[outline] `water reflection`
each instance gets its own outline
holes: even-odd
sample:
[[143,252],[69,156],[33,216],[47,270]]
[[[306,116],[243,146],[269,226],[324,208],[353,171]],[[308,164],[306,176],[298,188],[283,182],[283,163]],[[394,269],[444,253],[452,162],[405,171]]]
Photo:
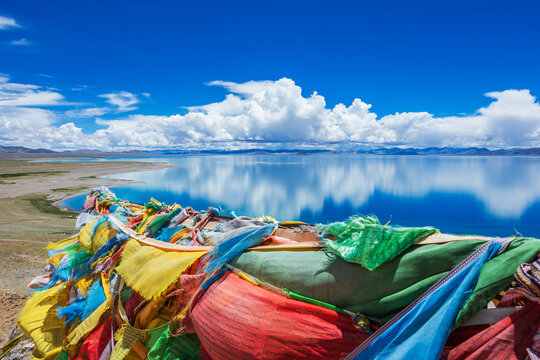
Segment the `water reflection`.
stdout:
[[540,158],[526,157],[452,157],[328,155],[294,156],[246,156],[194,156],[169,158],[180,167],[155,171],[120,174],[122,178],[140,181],[145,183],[116,189],[118,196],[145,203],[152,196],[167,202],[177,201],[182,204],[202,208],[212,205],[220,205],[246,215],[270,214],[280,219],[300,219],[311,222],[322,222],[342,219],[354,213],[376,213],[384,222],[392,216],[392,222],[404,225],[435,225],[446,231],[458,233],[476,233],[510,235],[515,229],[529,235],[540,236],[539,212],[540,192]]

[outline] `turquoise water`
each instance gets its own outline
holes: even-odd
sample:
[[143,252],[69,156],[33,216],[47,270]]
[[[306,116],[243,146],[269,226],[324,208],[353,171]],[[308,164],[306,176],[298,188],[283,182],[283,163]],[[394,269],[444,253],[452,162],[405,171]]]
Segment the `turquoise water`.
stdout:
[[[112,176],[144,183],[113,188],[118,197],[141,203],[147,202],[152,197],[170,204],[176,202],[183,206],[191,206],[196,209],[206,209],[210,206],[220,206],[248,216],[272,215],[280,220],[299,220],[311,223],[328,222],[342,220],[353,214],[376,214],[381,222],[409,226],[432,225],[447,233],[509,236],[518,233],[528,236],[540,237],[540,157],[490,157],[412,156],[328,155],[228,155],[206,156],[174,156],[146,158],[113,158],[108,160],[169,161],[178,167],[160,170],[119,174]],[[84,197],[67,199],[62,205],[79,209]]]

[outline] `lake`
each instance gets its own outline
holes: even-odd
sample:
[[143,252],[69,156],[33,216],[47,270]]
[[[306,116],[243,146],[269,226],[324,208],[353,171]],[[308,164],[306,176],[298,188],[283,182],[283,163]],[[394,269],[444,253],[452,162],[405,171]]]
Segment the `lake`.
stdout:
[[[257,216],[270,215],[279,220],[299,220],[310,223],[325,223],[342,220],[354,214],[376,214],[382,223],[406,226],[434,226],[446,233],[506,236],[517,235],[540,237],[540,157],[410,156],[391,156],[322,154],[318,155],[218,155],[149,157],[139,158],[110,158],[109,161],[135,160],[146,161],[165,161],[173,163],[178,167],[161,170],[116,174],[110,177],[139,181],[143,183],[113,188],[118,197],[141,203],[147,202],[152,197],[169,204],[175,203],[201,210],[213,206],[234,210],[237,215]],[[74,208],[81,208],[84,195],[65,200],[62,205]]]

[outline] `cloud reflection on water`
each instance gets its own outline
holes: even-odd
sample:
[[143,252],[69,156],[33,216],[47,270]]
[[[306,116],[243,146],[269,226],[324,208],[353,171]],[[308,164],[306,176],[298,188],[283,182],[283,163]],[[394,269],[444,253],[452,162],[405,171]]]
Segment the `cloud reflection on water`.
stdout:
[[280,219],[297,219],[302,212],[320,213],[326,202],[330,200],[337,205],[347,204],[356,209],[362,208],[378,192],[399,199],[423,198],[434,193],[469,195],[480,201],[491,215],[501,219],[517,219],[534,203],[540,201],[540,158],[524,157],[473,157],[332,155],[286,156],[268,155],[248,156],[191,156],[170,158],[180,167],[154,171],[122,174],[114,176],[145,182],[131,187],[150,196],[157,192],[166,192],[173,199],[178,196],[207,200],[211,204],[221,205],[229,209],[239,209],[250,215],[279,214]]

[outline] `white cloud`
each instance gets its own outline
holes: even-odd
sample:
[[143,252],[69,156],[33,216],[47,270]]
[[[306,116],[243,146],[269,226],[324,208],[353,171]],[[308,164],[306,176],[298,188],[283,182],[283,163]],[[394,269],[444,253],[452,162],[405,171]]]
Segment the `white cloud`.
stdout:
[[107,107],[92,107],[94,108],[89,108],[70,110],[65,112],[65,116],[72,118],[89,118],[101,116],[111,112],[112,109]]
[[36,85],[22,84],[9,82],[9,77],[5,75],[0,75],[0,106],[40,106],[63,105],[67,104],[64,100],[64,96],[55,91],[47,90],[42,90],[42,87]]
[[[230,92],[223,101],[187,108],[187,114],[164,116],[135,114],[112,120],[97,119],[96,123],[105,127],[91,134],[78,134],[86,141],[79,146],[88,148],[90,143],[101,149],[158,148],[223,148],[234,149],[256,147],[293,148],[310,147],[322,147],[342,149],[354,149],[360,146],[382,147],[387,146],[450,146],[457,147],[484,146],[492,148],[540,146],[540,105],[529,90],[510,90],[486,93],[492,102],[471,115],[438,117],[426,112],[407,112],[379,117],[371,110],[371,106],[357,98],[350,105],[338,104],[332,108],[327,107],[325,98],[315,92],[308,96],[303,96],[301,88],[290,79],[284,78],[276,81],[253,81],[242,83],[215,81],[209,85],[225,87]],[[10,83],[8,77],[0,75],[0,106],[12,107],[66,104],[62,95],[55,91],[45,90],[35,85]],[[113,113],[132,111],[140,101],[138,95],[125,91],[99,95],[111,106],[80,109],[71,109],[63,114],[64,118],[91,118]],[[58,127],[48,124],[47,137],[43,137],[43,146],[58,147],[78,146],[67,141],[48,142]]]
[[[380,118],[371,110],[371,106],[356,98],[351,105],[338,104],[332,108],[327,107],[324,97],[315,92],[307,97],[302,96],[300,87],[291,80],[285,78],[277,81],[252,81],[240,84],[229,82],[214,81],[210,85],[223,86],[231,92],[223,101],[200,106],[188,107],[187,115],[157,116],[133,115],[123,119],[99,122],[108,127],[96,135],[105,137],[112,132],[117,142],[109,145],[157,147],[241,147],[266,146],[274,144],[352,147],[361,145],[376,146],[448,146],[463,147],[474,146],[504,147],[521,146],[540,146],[540,105],[528,90],[510,90],[485,94],[495,100],[487,107],[479,109],[474,115],[437,117],[426,112],[398,113]],[[129,140],[141,137],[142,142]],[[145,138],[144,132],[152,135]]]
[[30,147],[43,147],[52,148],[69,146],[71,142],[75,146],[80,146],[80,141],[75,143],[76,136],[66,136],[68,130],[74,131],[63,125],[55,126],[59,119],[57,112],[37,107],[47,106],[70,105],[59,92],[48,90],[44,90],[38,85],[14,83],[10,81],[9,76],[0,73],[0,142],[5,145],[20,145]]
[[39,128],[47,126],[53,123],[56,119],[55,113],[49,110],[23,107],[1,106],[0,109],[0,115],[2,130],[0,133],[6,134],[11,131],[26,130],[30,127],[34,127]]
[[[48,128],[57,120],[56,114],[49,110],[35,108],[4,106],[0,106],[0,142],[4,145],[18,145],[30,147],[40,147],[45,146],[49,147],[53,144],[47,144],[41,139],[35,136],[35,132],[41,129]],[[57,128],[52,127],[55,131]]]
[[11,28],[16,28],[21,26],[15,22],[17,21],[10,17],[0,16],[0,30],[3,30]]
[[428,113],[400,113],[383,117],[380,125],[385,129],[391,131],[393,141],[407,145],[420,146],[435,146],[443,144],[447,146],[485,146],[498,148],[503,147],[524,147],[540,145],[540,105],[528,90],[508,90],[500,92],[490,92],[485,95],[495,100],[486,107],[478,110],[476,114],[468,116],[453,116],[437,118]]
[[85,147],[93,148],[97,148],[99,145],[86,137],[82,132],[82,129],[70,122],[70,123],[63,124],[57,127],[44,127],[36,130],[35,135],[40,142],[46,146],[50,147],[50,144],[60,144],[64,148],[73,149]]
[[20,46],[30,46],[31,44],[26,38],[22,38],[18,40],[14,40],[10,42],[11,45]]
[[120,91],[120,92],[104,94],[99,95],[99,97],[105,98],[107,103],[116,107],[117,107],[117,112],[123,112],[132,111],[138,108],[132,105],[139,103],[139,99],[135,94],[125,91]]
[[81,85],[71,88],[72,91],[81,91],[85,90],[89,88],[89,86],[85,85]]
[[[134,105],[140,102],[136,94],[125,91],[121,91],[116,93],[102,94],[97,96],[107,99],[104,101],[113,106],[99,107],[93,107],[66,111],[65,115],[70,118],[89,118],[96,117],[111,113],[129,112],[138,108],[132,105]],[[89,87],[82,84],[80,87],[70,89],[73,91],[80,91]],[[148,97],[151,95],[147,93],[142,93],[143,97]]]

